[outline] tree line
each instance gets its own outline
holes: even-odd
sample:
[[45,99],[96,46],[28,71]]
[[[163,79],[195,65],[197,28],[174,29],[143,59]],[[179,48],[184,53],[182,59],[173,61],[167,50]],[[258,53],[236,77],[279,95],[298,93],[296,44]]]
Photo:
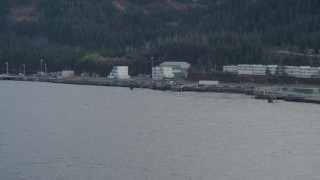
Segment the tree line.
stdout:
[[[284,56],[270,52],[277,47],[282,49],[292,46],[297,46],[301,52],[311,48],[316,50],[320,49],[320,1],[316,0],[261,0],[257,1],[247,0],[226,0],[214,1],[200,0],[196,2],[187,0],[176,0],[177,5],[188,5],[196,3],[199,5],[181,9],[168,8],[164,1],[148,0],[132,0],[133,6],[126,7],[125,11],[120,11],[113,0],[37,0],[37,7],[40,14],[39,21],[33,22],[26,21],[14,23],[8,19],[9,9],[16,3],[29,3],[30,0],[2,0],[0,4],[0,23],[1,39],[0,64],[9,59],[13,65],[28,61],[35,70],[40,58],[46,59],[54,70],[68,67],[78,70],[105,72],[114,64],[126,62],[132,66],[131,70],[134,75],[141,71],[150,74],[149,57],[154,56],[159,64],[163,60],[189,61],[192,65],[192,69],[198,72],[211,71],[214,65],[220,67],[227,64],[253,63],[258,64],[319,65],[319,59],[306,56]],[[114,61],[117,56],[125,61],[121,62]],[[157,3],[156,7],[150,5]],[[147,11],[140,10],[147,8]]]

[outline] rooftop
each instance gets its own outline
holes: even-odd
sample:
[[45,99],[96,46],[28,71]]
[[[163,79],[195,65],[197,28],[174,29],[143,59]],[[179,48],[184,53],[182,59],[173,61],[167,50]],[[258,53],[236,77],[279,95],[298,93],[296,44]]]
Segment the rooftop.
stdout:
[[188,69],[190,66],[190,64],[186,62],[178,62],[170,61],[172,62],[166,61],[162,63],[161,62],[160,66],[179,66],[184,69]]

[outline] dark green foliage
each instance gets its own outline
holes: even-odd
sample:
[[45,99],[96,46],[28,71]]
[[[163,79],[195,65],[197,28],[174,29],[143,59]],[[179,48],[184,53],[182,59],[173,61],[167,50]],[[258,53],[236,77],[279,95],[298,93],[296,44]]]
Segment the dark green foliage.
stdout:
[[278,65],[276,70],[275,73],[276,76],[281,76],[282,77],[286,76],[285,70],[285,66],[281,64],[279,65]]
[[6,18],[9,12],[9,2],[11,1],[7,0],[3,0],[1,1],[0,2],[0,30],[3,30],[7,25],[7,18]]
[[271,76],[272,74],[268,66],[265,73],[267,76]]
[[[136,74],[149,71],[149,56],[155,56],[157,61],[170,60],[189,61],[197,71],[212,71],[212,67],[228,64],[251,63],[262,64],[309,65],[320,65],[319,59],[306,56],[280,56],[270,51],[277,47],[283,49],[288,47],[297,46],[301,52],[309,48],[320,49],[320,1],[316,0],[199,0],[175,0],[176,6],[182,7],[168,8],[165,0],[132,0],[131,5],[121,12],[111,0],[38,0],[38,7],[40,14],[40,19],[36,22],[20,22],[12,25],[8,19],[9,7],[14,3],[28,4],[29,0],[18,0],[14,1],[2,0],[0,4],[0,30],[2,34],[13,34],[13,39],[6,39],[7,42],[12,41],[8,47],[8,43],[0,43],[1,53],[18,65],[22,61],[33,61],[35,70],[39,58],[52,59],[52,66],[56,69],[69,67],[76,68],[80,71],[98,71],[109,70],[112,64],[111,60],[105,61],[83,60],[85,55],[97,53],[103,58],[126,57],[132,60],[126,63],[135,68],[131,71]],[[47,45],[34,44],[34,40],[47,39]],[[74,47],[79,47],[81,52],[74,51]],[[17,39],[22,39],[23,45]],[[41,55],[42,50],[47,55]],[[4,37],[0,36],[3,42]]]
[[[152,1],[148,0],[132,0],[132,2],[138,5],[146,5],[152,3]],[[159,0],[159,1],[160,1],[161,0]]]
[[1,49],[0,50],[0,75],[4,70],[4,65],[7,60],[10,65],[10,70],[15,72],[20,71],[24,63],[26,66],[27,73],[34,73],[40,70],[40,59],[43,59],[47,66],[49,71],[56,71],[73,67],[75,67],[76,61],[82,57],[82,53],[78,53],[70,49],[57,48],[53,47],[40,47],[36,45],[31,45],[28,43],[24,44],[24,42],[13,42],[11,40],[7,41],[2,41],[0,44]]

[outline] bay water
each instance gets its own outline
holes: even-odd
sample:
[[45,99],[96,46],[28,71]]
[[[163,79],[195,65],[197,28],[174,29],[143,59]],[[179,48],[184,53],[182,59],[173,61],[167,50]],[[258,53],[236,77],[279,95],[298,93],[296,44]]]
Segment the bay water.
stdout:
[[320,106],[316,104],[309,104],[279,101],[275,103],[269,103],[265,100],[256,100],[251,96],[236,94],[157,91],[146,89],[135,89],[111,87],[85,86],[32,82],[0,81],[0,179],[9,180],[40,180],[44,179],[53,180],[83,179],[106,180],[258,180],[283,180],[320,179]]

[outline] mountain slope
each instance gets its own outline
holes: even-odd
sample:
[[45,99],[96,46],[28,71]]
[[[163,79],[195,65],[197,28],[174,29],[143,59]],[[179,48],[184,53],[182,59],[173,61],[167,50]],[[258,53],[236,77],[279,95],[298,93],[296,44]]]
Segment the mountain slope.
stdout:
[[[67,54],[74,57],[68,65],[79,70],[93,62],[100,62],[99,59],[108,64],[129,62],[135,68],[140,69],[146,73],[149,71],[146,64],[150,56],[156,57],[156,63],[165,60],[186,60],[193,64],[193,71],[210,71],[213,64],[220,66],[226,64],[249,63],[281,63],[293,65],[305,65],[312,64],[317,65],[318,60],[305,57],[297,57],[291,56],[281,57],[270,54],[270,50],[277,49],[298,49],[302,54],[308,49],[320,49],[320,43],[320,1],[314,0],[305,1],[301,0],[211,0],[122,0],[23,0],[9,1],[4,0],[0,17],[0,27],[3,34],[10,34],[10,38],[2,36],[2,47],[13,47],[18,49],[22,46],[33,47],[30,51],[37,51],[38,47],[48,49],[48,54],[36,53],[38,57],[48,58],[54,68],[58,69],[70,60]],[[3,50],[0,53],[8,59],[15,59],[15,64],[22,63],[16,56],[22,57],[26,54],[17,55]],[[54,59],[51,50],[54,49],[62,49],[61,60]],[[100,69],[101,63],[96,63],[91,70]],[[99,56],[94,56],[90,59],[84,57],[97,52]],[[122,57],[123,61],[113,61],[112,57]]]

